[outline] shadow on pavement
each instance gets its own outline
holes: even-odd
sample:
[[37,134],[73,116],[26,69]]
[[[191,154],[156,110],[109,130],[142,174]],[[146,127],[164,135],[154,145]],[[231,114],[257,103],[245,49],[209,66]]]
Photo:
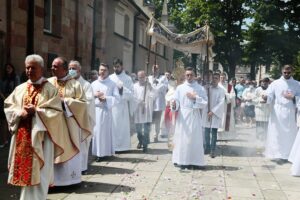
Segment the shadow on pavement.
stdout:
[[93,166],[89,166],[89,168],[87,172],[86,171],[86,175],[93,175],[98,174],[102,175],[107,174],[131,174],[135,172],[134,170],[130,169],[120,168],[104,166],[99,166],[91,165]]
[[48,194],[63,193],[71,194],[72,193],[82,194],[93,193],[113,193],[111,192],[117,193],[134,191],[136,189],[135,188],[127,186],[115,184],[104,183],[98,182],[94,182],[84,181],[79,184],[69,186],[65,186],[55,187],[50,188]]
[[134,158],[118,157],[113,157],[112,159],[105,161],[103,161],[103,163],[108,162],[126,162],[133,163],[137,163],[146,162],[144,163],[151,162],[156,162],[156,161],[148,159],[138,158]]
[[230,171],[235,171],[239,170],[239,167],[225,166],[220,166],[206,165],[204,170],[203,171],[219,170]]
[[258,149],[254,148],[239,146],[222,145],[218,145],[218,149],[219,148],[217,152],[217,156],[219,155],[231,157],[261,157],[258,153],[257,155],[257,150]]
[[138,154],[142,154],[142,153],[146,155],[148,154],[153,155],[159,155],[172,154],[170,153],[172,152],[167,149],[160,149],[154,148],[156,149],[148,148],[148,151],[145,153],[142,152],[142,150],[133,150],[129,151],[129,153]]

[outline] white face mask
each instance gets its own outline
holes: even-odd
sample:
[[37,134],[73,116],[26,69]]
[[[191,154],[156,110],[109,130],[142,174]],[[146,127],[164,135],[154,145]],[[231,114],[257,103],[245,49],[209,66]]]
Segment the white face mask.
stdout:
[[70,69],[68,73],[70,77],[71,76],[73,78],[75,78],[77,75],[77,70],[71,69]]

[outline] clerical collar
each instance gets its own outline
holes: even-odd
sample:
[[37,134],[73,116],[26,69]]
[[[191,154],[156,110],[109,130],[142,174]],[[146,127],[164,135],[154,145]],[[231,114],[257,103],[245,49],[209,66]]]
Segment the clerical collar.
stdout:
[[43,77],[40,78],[40,79],[34,82],[33,82],[29,79],[27,82],[27,83],[32,84],[37,84],[37,85],[42,83],[43,82],[45,78]]
[[105,79],[101,79],[101,77],[99,75],[98,81],[102,82],[106,82],[109,78],[109,77],[108,75]]
[[194,85],[195,81],[193,81],[190,83],[187,81],[184,82],[188,85]]
[[293,79],[292,75],[289,79],[285,79],[282,75],[281,78],[282,79],[286,81],[292,81]]

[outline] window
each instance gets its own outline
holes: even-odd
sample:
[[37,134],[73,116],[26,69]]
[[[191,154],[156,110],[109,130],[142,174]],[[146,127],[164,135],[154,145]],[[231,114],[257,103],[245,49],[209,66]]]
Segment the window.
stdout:
[[130,22],[129,16],[126,14],[124,18],[124,36],[127,38],[129,38],[129,34]]
[[156,53],[160,55],[161,56],[165,56],[165,46],[162,44],[157,42],[156,45],[157,45],[156,49]]
[[141,23],[139,27],[139,44],[145,47],[147,47],[147,42],[146,44],[147,38],[146,29],[146,25],[143,23]]
[[52,29],[52,0],[44,0],[44,31],[47,32],[51,33]]
[[58,36],[60,36],[61,32],[61,25],[62,13],[61,15],[62,9],[62,4],[61,0],[44,0],[44,31],[45,33],[49,33]]
[[131,12],[126,8],[125,8],[121,5],[120,5],[115,8],[115,17],[114,32],[130,40],[134,39],[133,38],[133,16]]

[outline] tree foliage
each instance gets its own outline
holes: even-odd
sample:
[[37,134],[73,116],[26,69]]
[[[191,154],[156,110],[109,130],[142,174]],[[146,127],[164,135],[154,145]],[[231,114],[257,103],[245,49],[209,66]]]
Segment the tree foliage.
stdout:
[[[237,65],[241,65],[252,66],[252,77],[254,76],[256,67],[260,65],[265,65],[269,68],[272,64],[278,67],[284,64],[293,64],[300,68],[300,4],[298,0],[224,0],[168,0],[169,19],[176,27],[180,33],[187,33],[195,30],[198,25],[203,26],[207,20],[215,37],[215,42],[214,51],[217,55],[214,61],[220,62],[231,77],[234,76],[235,69]],[[158,0],[154,0],[155,5],[157,6],[156,17],[160,18],[163,1]],[[300,69],[296,69],[296,76],[300,76]]]

